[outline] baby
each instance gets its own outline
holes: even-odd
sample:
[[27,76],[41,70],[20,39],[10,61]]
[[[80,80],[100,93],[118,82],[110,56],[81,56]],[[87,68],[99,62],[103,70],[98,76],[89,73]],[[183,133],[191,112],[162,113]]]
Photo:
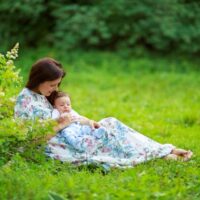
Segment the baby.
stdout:
[[[63,123],[63,128],[59,131],[57,135],[49,140],[48,143],[54,146],[60,146],[60,147],[65,149],[66,147],[66,142],[71,147],[79,151],[84,152],[85,150],[89,151],[93,151],[95,149],[93,145],[93,141],[98,140],[98,141],[107,137],[107,132],[105,128],[93,120],[92,120],[80,115],[72,109],[70,97],[65,93],[63,92],[54,92],[52,98],[53,99],[50,99],[51,104],[55,107],[52,113],[52,118],[55,119],[61,124]],[[71,123],[69,125],[65,126],[65,121],[66,123],[67,118],[70,119]],[[98,143],[99,146],[102,143]]]
[[[53,96],[50,100],[51,104],[55,107],[52,113],[52,119],[58,120],[61,127],[65,127],[59,131],[59,135],[65,140],[65,139],[73,145],[76,146],[77,137],[79,137],[79,134],[95,134],[94,130],[100,127],[100,125],[96,122],[85,117],[80,115],[72,109],[70,97],[66,94],[66,93],[58,91],[60,92],[55,91]],[[47,142],[52,145],[57,145],[63,148],[65,148],[65,144],[61,142],[62,143],[58,144],[59,142],[53,140],[57,140],[54,137]],[[71,122],[68,126],[65,126],[65,123],[66,118],[69,118]],[[63,124],[64,126],[62,126],[62,122]]]
[[99,128],[99,124],[93,120],[91,120],[85,117],[80,115],[72,109],[70,97],[66,93],[62,92],[58,91],[60,92],[56,92],[51,103],[53,104],[54,108],[53,112],[52,113],[52,119],[61,120],[58,122],[62,123],[62,120],[64,123],[64,119],[67,117],[69,117],[70,118],[72,122],[78,122],[83,125],[87,125],[91,127],[92,129],[97,128]]

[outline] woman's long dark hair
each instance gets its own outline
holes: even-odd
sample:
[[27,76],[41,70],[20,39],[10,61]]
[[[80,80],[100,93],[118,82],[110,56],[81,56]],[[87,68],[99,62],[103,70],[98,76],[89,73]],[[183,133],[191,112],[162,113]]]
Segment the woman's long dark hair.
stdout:
[[[66,73],[65,73],[61,64],[57,61],[51,58],[46,57],[46,58],[39,59],[36,63],[34,63],[31,69],[28,80],[26,86],[27,88],[31,90],[35,89],[42,83],[46,81],[51,81],[55,80],[59,78],[63,78],[64,77]],[[47,97],[50,98],[52,97]],[[59,84],[60,86],[60,83]]]
[[28,81],[26,85],[27,88],[32,90],[33,89],[37,88],[40,84],[46,81],[52,81],[65,76],[65,73],[61,64],[57,61],[51,58],[47,58],[49,57],[40,59],[35,63],[33,65],[30,72]]

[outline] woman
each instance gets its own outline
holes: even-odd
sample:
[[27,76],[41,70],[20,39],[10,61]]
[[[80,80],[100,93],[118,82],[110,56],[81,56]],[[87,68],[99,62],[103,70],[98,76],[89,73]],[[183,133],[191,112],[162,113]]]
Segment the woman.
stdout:
[[[175,148],[172,144],[165,144],[163,145],[156,142],[128,127],[121,122],[114,118],[108,118],[102,119],[99,123],[94,122],[98,128],[91,132],[83,128],[79,124],[75,126],[69,116],[67,116],[63,119],[58,119],[58,124],[55,128],[57,135],[51,138],[47,147],[46,154],[51,157],[63,161],[79,164],[85,164],[92,163],[101,164],[105,167],[115,166],[116,167],[131,167],[139,163],[156,158],[174,159],[181,158],[183,160],[187,160],[191,158],[193,152]],[[17,99],[15,109],[15,117],[19,117],[25,119],[30,119],[34,120],[36,118],[47,119],[52,117],[53,106],[50,103],[51,96],[58,88],[65,73],[60,63],[50,58],[44,58],[37,61],[32,67],[30,72],[28,81],[25,88],[22,90]],[[63,138],[59,131],[66,127],[69,129],[68,137]]]

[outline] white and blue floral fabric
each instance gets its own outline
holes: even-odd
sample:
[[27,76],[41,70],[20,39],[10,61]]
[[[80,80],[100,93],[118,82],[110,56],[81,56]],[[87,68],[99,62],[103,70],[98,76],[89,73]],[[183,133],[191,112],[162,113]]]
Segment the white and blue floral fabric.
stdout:
[[[123,168],[132,167],[138,164],[152,159],[164,157],[170,153],[174,147],[172,144],[161,144],[147,137],[132,129],[113,117],[103,119],[99,122],[101,126],[97,129],[92,129],[90,126],[82,125],[78,122],[74,122],[67,127],[60,131],[49,141],[45,152],[49,157],[63,161],[73,163],[78,165],[83,164],[99,164],[106,168],[113,167],[118,167]],[[53,108],[46,98],[45,96],[36,93],[26,88],[24,88],[17,98],[15,109],[15,117],[20,117],[24,119],[34,119],[38,117],[42,119],[46,119],[51,118],[52,114]]]

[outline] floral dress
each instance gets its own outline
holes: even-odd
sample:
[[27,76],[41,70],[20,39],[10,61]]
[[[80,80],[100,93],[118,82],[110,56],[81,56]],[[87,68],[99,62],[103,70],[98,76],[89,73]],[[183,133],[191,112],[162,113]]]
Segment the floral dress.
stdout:
[[[111,167],[118,167],[123,168],[132,167],[138,164],[152,159],[164,157],[169,154],[175,147],[170,144],[161,144],[143,135],[132,129],[113,117],[103,119],[99,122],[101,126],[97,129],[92,129],[86,125],[82,125],[78,122],[74,122],[59,132],[49,141],[45,152],[49,157],[63,161],[78,164],[94,164],[101,165],[107,169]],[[24,88],[17,98],[15,109],[15,117],[20,117],[24,119],[34,119],[38,117],[42,119],[46,119],[51,118],[53,109],[51,105],[48,101],[45,96],[36,93],[26,88]]]

